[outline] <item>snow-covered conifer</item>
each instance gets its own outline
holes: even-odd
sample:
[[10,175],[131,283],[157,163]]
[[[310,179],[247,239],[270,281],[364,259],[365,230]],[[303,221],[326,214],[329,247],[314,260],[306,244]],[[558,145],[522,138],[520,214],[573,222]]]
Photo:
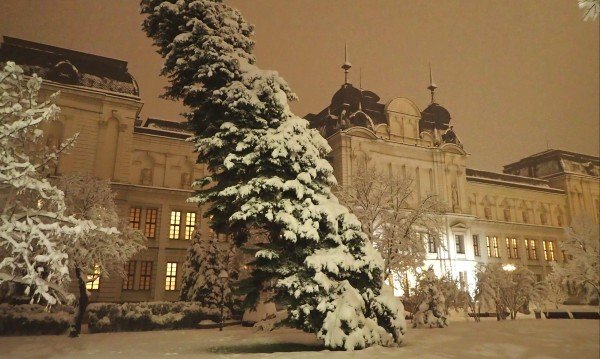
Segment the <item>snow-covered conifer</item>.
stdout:
[[216,236],[203,237],[197,227],[187,252],[186,260],[184,265],[183,280],[180,295],[181,301],[198,301],[204,308],[218,309],[226,298],[230,298],[231,292],[230,287],[228,282],[224,283],[218,276],[224,269],[232,278],[232,271],[228,264],[231,251],[229,247],[226,243],[219,243]]
[[377,344],[390,345],[401,342],[404,328],[404,315],[402,304],[383,283],[383,260],[361,231],[360,222],[343,207],[331,193],[330,187],[335,184],[332,168],[324,157],[331,149],[316,130],[309,129],[307,121],[292,114],[287,102],[296,98],[284,80],[275,72],[262,70],[257,67],[252,52],[252,26],[246,23],[239,12],[217,0],[142,1],[142,12],[147,15],[143,26],[165,60],[162,72],[172,83],[164,95],[181,100],[191,109],[186,115],[196,134],[193,138],[200,162],[205,163],[212,174],[194,183],[198,190],[192,201],[207,205],[214,232],[228,235],[238,244],[244,243],[255,229],[268,231],[268,242],[256,254],[252,275],[258,289],[275,287],[276,300],[289,307],[289,325],[317,334],[329,348],[355,349]]
[[145,239],[141,231],[131,228],[120,218],[109,181],[86,175],[71,174],[62,176],[59,180],[59,188],[63,190],[67,209],[67,213],[78,219],[91,221],[96,226],[85,235],[66,249],[69,259],[70,272],[75,275],[79,290],[78,309],[71,332],[71,336],[78,336],[81,329],[81,323],[89,300],[86,285],[89,276],[98,271],[104,277],[108,277],[110,273],[124,276],[124,266],[134,254],[145,248]]
[[437,327],[442,328],[447,325],[445,299],[441,289],[439,288],[440,280],[436,276],[431,267],[419,274],[417,288],[417,295],[420,300],[413,318],[413,327]]
[[69,277],[68,249],[84,236],[93,225],[89,222],[78,220],[65,214],[64,193],[46,179],[45,168],[49,163],[56,160],[59,153],[71,145],[73,139],[61,144],[58,149],[50,149],[44,144],[42,125],[55,119],[60,109],[54,104],[54,96],[44,102],[38,103],[38,93],[43,80],[36,75],[26,79],[20,66],[8,61],[0,71],[0,284],[4,282],[20,283],[26,287],[25,294],[30,297],[32,302],[42,300],[51,305],[70,297],[64,289]]

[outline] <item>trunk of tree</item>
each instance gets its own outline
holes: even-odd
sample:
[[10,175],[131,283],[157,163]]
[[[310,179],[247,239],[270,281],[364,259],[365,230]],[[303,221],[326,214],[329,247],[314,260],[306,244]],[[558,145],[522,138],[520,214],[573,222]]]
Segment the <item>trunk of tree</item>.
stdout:
[[83,319],[89,300],[86,287],[86,282],[83,277],[83,273],[79,267],[76,267],[75,270],[78,283],[79,291],[79,296],[77,312],[70,330],[70,337],[78,337],[81,332],[81,327]]

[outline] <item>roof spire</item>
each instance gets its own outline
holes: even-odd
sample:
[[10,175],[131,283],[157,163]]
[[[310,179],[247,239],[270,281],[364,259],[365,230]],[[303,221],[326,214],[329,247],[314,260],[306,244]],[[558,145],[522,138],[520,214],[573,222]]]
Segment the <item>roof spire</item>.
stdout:
[[344,84],[348,84],[348,76],[349,70],[352,66],[350,62],[348,60],[348,50],[347,43],[345,40],[345,61],[343,65],[340,67],[344,70],[344,74],[345,80]]
[[432,70],[431,63],[429,63],[429,72],[430,84],[427,88],[430,90],[431,94],[431,103],[435,103],[434,97],[434,93],[437,88],[437,86],[433,81]]

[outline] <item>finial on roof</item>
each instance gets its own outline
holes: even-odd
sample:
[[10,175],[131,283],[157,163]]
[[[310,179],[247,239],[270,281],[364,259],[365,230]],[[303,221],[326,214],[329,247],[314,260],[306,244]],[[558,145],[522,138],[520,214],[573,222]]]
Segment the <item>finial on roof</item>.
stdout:
[[345,42],[345,61],[343,65],[340,67],[345,70],[344,71],[345,80],[344,84],[348,84],[348,76],[349,70],[352,66],[350,62],[348,60],[348,51],[347,42]]
[[431,93],[431,103],[433,103],[435,102],[434,97],[434,93],[437,88],[437,85],[433,82],[433,78],[432,73],[431,63],[429,63],[429,70],[430,84],[428,87]]

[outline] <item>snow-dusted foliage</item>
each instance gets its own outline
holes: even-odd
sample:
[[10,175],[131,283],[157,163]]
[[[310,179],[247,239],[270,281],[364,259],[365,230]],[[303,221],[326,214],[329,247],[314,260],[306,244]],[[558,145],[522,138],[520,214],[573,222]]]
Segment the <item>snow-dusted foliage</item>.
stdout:
[[589,20],[593,20],[597,19],[599,14],[600,14],[600,0],[578,0],[578,4],[579,8],[583,10],[584,14],[584,19],[585,21]]
[[436,195],[430,193],[419,200],[415,193],[415,185],[412,178],[401,178],[390,174],[386,174],[372,166],[359,164],[356,171],[349,177],[348,184],[336,188],[340,201],[350,209],[360,220],[363,230],[384,258],[384,271],[389,279],[394,274],[409,272],[416,273],[417,268],[422,267],[427,254],[426,241],[431,241],[434,248],[439,248],[442,244],[442,236],[443,224],[441,214],[445,207]]
[[440,279],[436,277],[435,273],[431,267],[418,275],[416,292],[420,300],[416,311],[413,318],[413,327],[435,327],[442,328],[447,325],[447,310],[445,302],[445,298],[442,291],[439,287]]
[[343,207],[331,193],[330,188],[335,182],[332,169],[325,157],[330,148],[317,131],[308,129],[307,121],[292,114],[287,102],[296,98],[282,78],[275,72],[262,70],[257,67],[252,52],[252,26],[246,23],[239,12],[217,0],[175,1],[146,0],[142,2],[142,12],[148,16],[143,24],[145,32],[153,39],[165,61],[162,73],[171,80],[165,96],[181,100],[191,109],[186,115],[196,134],[193,138],[200,162],[205,163],[212,174],[196,182],[197,193],[192,201],[209,206],[207,214],[213,217],[211,225],[216,233],[229,235],[238,244],[246,242],[253,231],[260,229],[268,232],[268,241],[256,255],[252,268],[252,277],[257,289],[275,288],[276,299],[289,307],[289,325],[317,334],[331,348],[355,349],[377,344],[390,345],[401,342],[404,326],[402,304],[383,285],[383,260],[362,232],[360,222]]
[[69,278],[69,265],[68,250],[82,239],[93,226],[91,222],[78,220],[67,215],[63,192],[46,180],[45,167],[57,159],[57,155],[71,145],[73,138],[54,150],[44,145],[42,125],[55,119],[60,109],[53,103],[54,96],[47,101],[38,103],[38,93],[43,80],[35,75],[27,79],[23,75],[23,70],[13,62],[7,62],[0,71],[0,282],[15,282],[26,286],[25,294],[31,297],[31,301],[52,304],[68,299],[69,295],[63,289]]
[[553,275],[565,285],[568,284],[575,288],[582,290],[587,296],[588,302],[600,297],[600,243],[599,226],[592,218],[584,217],[575,217],[572,222],[571,228],[568,229],[568,234],[567,238],[561,245],[566,255],[566,262],[560,263],[555,263],[553,266],[554,271]]
[[499,263],[488,263],[479,265],[476,272],[477,284],[480,294],[480,299],[489,307],[495,308],[498,319],[505,319],[505,311],[509,312],[512,319],[516,319],[517,312],[532,300],[536,299],[537,294],[542,293],[543,289],[541,283],[536,283],[534,274],[530,270],[523,266],[507,269],[503,268]]
[[64,193],[67,213],[78,219],[91,221],[96,226],[76,242],[66,248],[69,259],[69,268],[71,273],[75,275],[79,288],[78,312],[71,332],[71,336],[76,336],[80,333],[81,324],[88,302],[88,294],[85,286],[89,276],[98,271],[106,278],[112,273],[124,276],[124,266],[133,255],[145,247],[145,238],[141,231],[131,228],[120,218],[109,181],[88,175],[71,174],[62,176],[59,180],[59,187]]
[[233,254],[231,246],[226,243],[219,243],[216,236],[203,237],[198,227],[195,232],[188,250],[184,268],[182,284],[180,294],[180,300],[185,301],[195,301],[200,303],[203,308],[219,309],[223,303],[228,302],[231,295],[229,281],[224,281],[219,278],[220,271],[227,271],[229,278],[234,277],[234,269],[229,265],[233,260]]

